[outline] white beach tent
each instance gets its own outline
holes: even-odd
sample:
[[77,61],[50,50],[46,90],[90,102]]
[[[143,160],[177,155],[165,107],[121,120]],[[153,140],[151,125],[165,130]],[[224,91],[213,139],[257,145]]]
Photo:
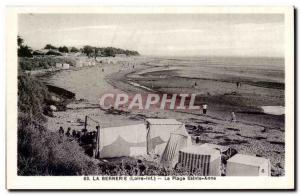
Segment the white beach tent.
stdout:
[[62,69],[69,69],[70,67],[71,66],[67,63],[63,63],[62,65]]
[[56,68],[62,68],[63,66],[63,64],[61,63],[56,63]]
[[146,140],[147,132],[145,124],[139,124],[137,125],[132,125],[117,127],[113,127],[100,129],[99,134],[100,138],[98,144],[99,142],[99,158],[108,158],[126,156],[130,156],[147,155],[147,144]]
[[190,172],[199,171],[199,169],[203,176],[220,176],[221,174],[221,155],[219,150],[213,149],[205,147],[202,147],[198,145],[192,145],[194,146],[189,146],[180,150],[179,153],[179,158],[178,162],[180,166],[185,168],[189,170]]
[[271,174],[271,169],[270,160],[265,158],[247,155],[241,154],[236,154],[231,158],[227,161],[226,174],[226,176],[270,176]]

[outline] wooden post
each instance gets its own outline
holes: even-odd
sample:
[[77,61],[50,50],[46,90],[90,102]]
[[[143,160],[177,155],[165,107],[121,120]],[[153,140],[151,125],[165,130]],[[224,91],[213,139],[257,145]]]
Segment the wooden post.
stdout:
[[84,128],[86,131],[87,127],[87,116],[88,118],[87,114],[85,117],[85,121]]
[[100,126],[99,124],[96,128],[97,130],[96,141],[96,145],[95,158],[99,158],[100,156],[100,150],[99,152],[100,146]]

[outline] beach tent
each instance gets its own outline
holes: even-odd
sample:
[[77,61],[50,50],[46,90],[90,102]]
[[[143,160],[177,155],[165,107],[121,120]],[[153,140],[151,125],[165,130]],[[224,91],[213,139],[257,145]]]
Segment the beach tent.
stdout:
[[130,156],[147,155],[147,147],[146,138],[147,132],[146,128],[144,124],[139,124],[137,125],[132,125],[117,127],[104,128],[100,129],[98,136],[100,137],[98,144],[99,144],[99,158],[108,158],[126,156]]
[[221,174],[221,156],[220,151],[219,151],[215,149],[211,149],[206,147],[202,147],[198,145],[191,145],[180,150],[179,152],[179,156],[178,165],[184,168],[185,168],[191,172],[199,171],[203,176],[220,176]]
[[191,138],[188,134],[184,126],[182,124],[180,127],[173,132],[171,132],[170,137],[166,145],[163,150],[163,152],[161,156],[161,164],[165,167],[174,168],[178,161],[179,155],[179,150],[180,150],[185,147],[192,145]]
[[180,129],[181,131],[185,130],[184,124],[174,119],[147,119],[145,120],[147,131],[148,131],[147,136],[147,150],[148,154],[152,154],[161,156],[166,146],[172,132],[176,132]]
[[247,155],[241,154],[236,154],[231,158],[227,161],[226,174],[226,176],[270,176],[271,174],[271,169],[270,160],[265,158]]

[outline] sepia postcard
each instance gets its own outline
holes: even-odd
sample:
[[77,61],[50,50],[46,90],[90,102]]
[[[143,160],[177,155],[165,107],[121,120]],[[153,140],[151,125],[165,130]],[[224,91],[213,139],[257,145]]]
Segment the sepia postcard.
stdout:
[[89,7],[7,7],[6,21],[6,81],[6,186],[9,190],[32,189],[209,189],[295,189],[295,184],[294,61],[294,7],[288,7]]

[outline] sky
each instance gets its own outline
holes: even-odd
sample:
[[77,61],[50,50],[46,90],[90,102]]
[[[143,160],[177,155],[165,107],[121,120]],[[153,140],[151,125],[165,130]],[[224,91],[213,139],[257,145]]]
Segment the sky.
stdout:
[[269,57],[284,57],[284,15],[266,14],[20,14],[18,18],[18,33],[25,41],[25,43],[34,49],[41,49],[47,44],[51,44],[55,46],[72,46],[81,47],[85,45],[104,47],[110,46],[139,51],[138,52],[143,55],[160,56],[243,56]]

